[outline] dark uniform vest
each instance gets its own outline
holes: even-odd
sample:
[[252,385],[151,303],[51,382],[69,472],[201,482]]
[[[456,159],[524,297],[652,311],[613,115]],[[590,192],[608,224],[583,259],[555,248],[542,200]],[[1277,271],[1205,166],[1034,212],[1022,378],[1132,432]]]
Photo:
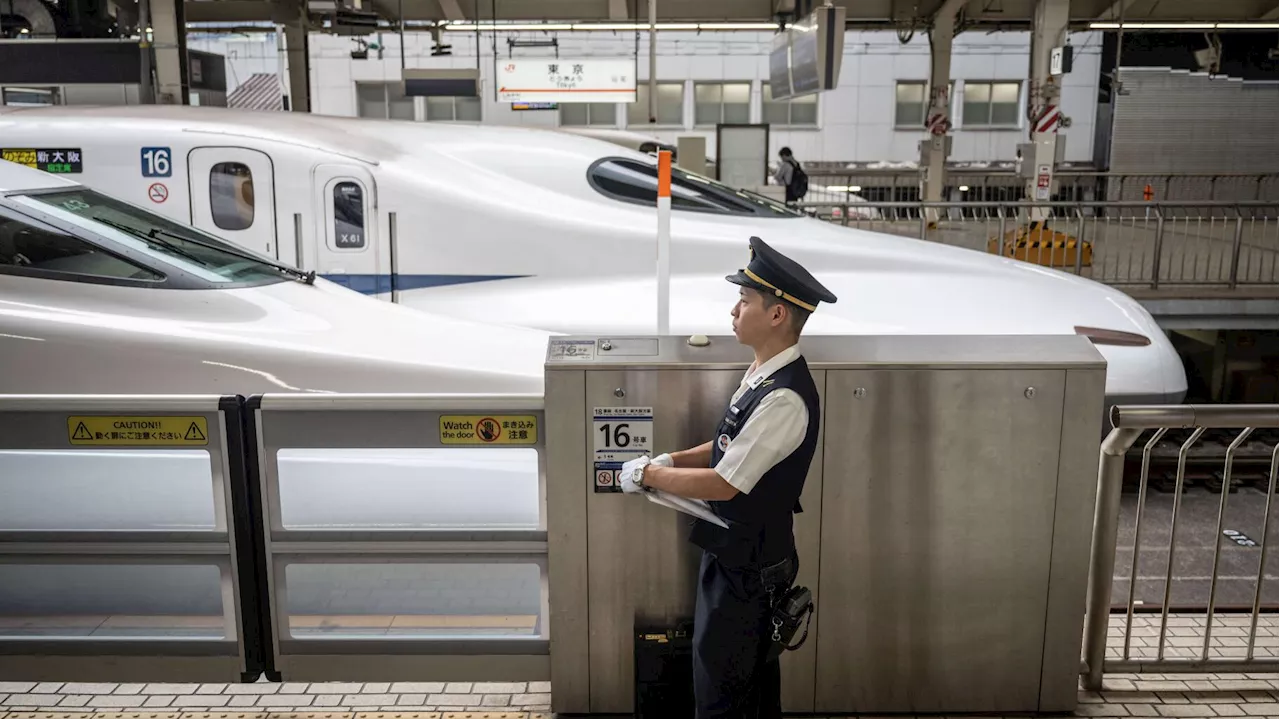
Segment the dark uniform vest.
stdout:
[[708,502],[712,509],[729,525],[727,529],[701,519],[694,520],[689,540],[714,555],[726,566],[742,566],[772,563],[789,557],[794,550],[792,514],[802,511],[798,501],[816,448],[820,421],[819,395],[804,357],[799,357],[753,388],[749,388],[731,405],[717,427],[710,465],[716,466],[724,455],[729,441],[734,439],[763,399],[771,392],[786,388],[798,393],[808,411],[808,423],[804,439],[798,448],[765,473],[749,494],[739,492],[732,500]]

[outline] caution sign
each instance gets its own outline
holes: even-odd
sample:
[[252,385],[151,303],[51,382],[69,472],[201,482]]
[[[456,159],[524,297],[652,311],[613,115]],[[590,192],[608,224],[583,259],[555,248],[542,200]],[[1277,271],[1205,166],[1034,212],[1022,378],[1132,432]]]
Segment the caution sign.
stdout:
[[111,446],[208,446],[209,431],[207,419],[202,417],[158,416],[70,416],[67,421],[69,442],[74,445]]
[[497,415],[443,415],[440,419],[440,440],[442,444],[453,445],[530,445],[537,443],[537,417],[530,415],[513,416]]

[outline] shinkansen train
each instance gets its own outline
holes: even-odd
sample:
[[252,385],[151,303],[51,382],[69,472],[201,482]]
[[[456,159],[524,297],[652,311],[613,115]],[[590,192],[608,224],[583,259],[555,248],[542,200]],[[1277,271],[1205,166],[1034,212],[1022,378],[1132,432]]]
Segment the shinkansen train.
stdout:
[[288,392],[459,392],[540,393],[547,332],[459,320],[378,301],[62,177],[0,161],[0,359],[0,394],[125,394]]
[[[385,121],[209,108],[150,106],[94,108],[73,107],[0,109],[0,148],[8,158],[57,173],[149,211],[170,233],[187,224],[271,262],[296,267],[368,296],[360,301],[326,284],[300,286],[298,281],[231,290],[256,296],[278,294],[281,311],[295,297],[324,294],[359,338],[378,334],[382,317],[483,333],[478,324],[525,328],[532,345],[548,333],[653,333],[656,328],[656,163],[652,156],[592,137],[527,128]],[[769,199],[676,169],[672,172],[671,332],[724,334],[733,293],[722,278],[746,263],[748,238],[757,235],[812,269],[840,299],[811,318],[807,334],[1083,334],[1092,338],[1108,361],[1107,393],[1110,402],[1154,403],[1179,401],[1187,388],[1182,363],[1162,330],[1138,303],[1118,290],[1057,271],[977,252],[823,223]],[[428,355],[450,368],[486,366],[441,355],[455,351],[495,357],[526,379],[538,369],[534,349],[488,353],[491,344],[436,341]],[[246,299],[257,321],[280,330],[254,336],[281,343],[294,336],[291,323]],[[366,355],[418,356],[397,337],[349,344]],[[177,322],[185,302],[148,306],[149,316]],[[39,208],[46,221],[71,223],[78,214]],[[225,316],[203,308],[209,322],[224,328]],[[395,303],[428,313],[412,320]],[[79,285],[85,303],[101,286]]]

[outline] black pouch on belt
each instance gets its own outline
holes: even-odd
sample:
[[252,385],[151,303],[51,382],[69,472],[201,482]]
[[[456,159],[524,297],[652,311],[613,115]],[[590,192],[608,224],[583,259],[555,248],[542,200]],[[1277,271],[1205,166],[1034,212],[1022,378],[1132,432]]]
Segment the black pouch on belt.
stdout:
[[[768,661],[776,661],[784,651],[793,651],[801,647],[807,638],[809,623],[814,607],[811,592],[807,587],[793,586],[773,603],[770,620],[772,635],[767,657]],[[803,621],[805,631],[794,645],[791,641]]]

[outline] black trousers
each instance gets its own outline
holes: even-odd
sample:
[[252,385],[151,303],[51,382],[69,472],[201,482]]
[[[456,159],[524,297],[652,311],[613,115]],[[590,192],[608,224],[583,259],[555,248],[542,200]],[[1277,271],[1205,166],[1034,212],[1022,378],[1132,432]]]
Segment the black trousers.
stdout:
[[777,719],[781,717],[779,661],[766,662],[766,655],[771,639],[769,592],[771,586],[779,597],[790,587],[799,569],[796,556],[771,565],[736,568],[725,567],[713,554],[703,551],[696,603],[693,645],[693,682],[697,719]]

